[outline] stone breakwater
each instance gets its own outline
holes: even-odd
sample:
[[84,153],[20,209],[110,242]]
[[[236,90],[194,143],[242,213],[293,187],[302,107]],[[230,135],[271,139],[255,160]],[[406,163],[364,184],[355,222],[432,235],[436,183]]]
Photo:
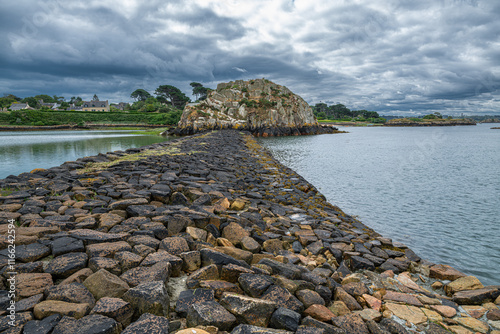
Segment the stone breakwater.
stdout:
[[[208,133],[144,147],[86,157],[53,168],[36,170],[1,180],[0,223],[0,332],[5,333],[258,333],[373,333],[500,333],[500,286],[483,286],[480,281],[448,266],[429,263],[402,244],[383,237],[330,203],[307,181],[278,162],[247,133],[231,130]],[[15,221],[15,266],[9,268],[9,221]],[[15,319],[7,308],[15,301]]]

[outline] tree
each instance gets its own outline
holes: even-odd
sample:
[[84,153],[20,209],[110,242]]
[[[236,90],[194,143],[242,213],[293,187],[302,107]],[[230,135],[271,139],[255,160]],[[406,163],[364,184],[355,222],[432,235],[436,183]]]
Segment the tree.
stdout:
[[362,115],[363,117],[367,119],[372,118],[379,118],[379,114],[377,112],[364,110],[360,110],[356,112],[358,115]]
[[26,97],[20,102],[24,103],[28,103],[29,106],[36,109],[39,105],[38,100],[36,97]]
[[131,93],[130,97],[135,99],[137,101],[144,101],[151,97],[151,94],[146,91],[147,90],[141,89],[136,89],[135,91]]
[[178,109],[183,109],[186,103],[188,103],[190,100],[185,94],[180,91],[177,87],[169,85],[160,85],[155,91],[156,96],[157,94],[157,99],[163,98],[167,101],[174,107]]
[[92,101],[99,101],[99,99],[97,95],[95,93],[92,99]]
[[205,100],[207,97],[208,91],[209,89],[205,87],[200,83],[195,82],[191,82],[189,86],[193,87],[193,94],[196,98],[198,100]]
[[53,95],[53,98],[54,102],[60,103],[64,102],[64,97],[62,96]]
[[327,104],[323,103],[317,103],[316,105],[315,103],[314,110],[319,113],[323,112],[324,113],[326,112],[328,107]]
[[353,117],[351,110],[344,105],[342,104],[335,104],[337,105],[330,106],[331,111],[334,118],[335,119],[341,119],[347,117]]
[[17,102],[21,100],[22,99],[12,94],[4,94],[4,96],[0,98],[0,109],[3,108],[9,107],[12,103]]
[[34,97],[37,101],[41,100],[45,103],[54,103],[58,101],[54,99],[54,98],[50,96],[45,94],[40,94],[42,95],[37,95]]
[[70,102],[68,103],[73,104],[77,105],[75,106],[80,106],[84,103],[83,102],[82,98],[78,96],[79,97],[71,97]]

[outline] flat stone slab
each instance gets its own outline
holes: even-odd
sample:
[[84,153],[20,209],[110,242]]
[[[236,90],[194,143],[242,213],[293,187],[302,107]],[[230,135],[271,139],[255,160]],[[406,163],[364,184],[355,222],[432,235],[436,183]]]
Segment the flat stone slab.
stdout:
[[409,294],[395,292],[390,290],[387,290],[385,295],[383,296],[383,300],[386,301],[394,301],[412,305],[415,306],[421,307],[425,306],[414,296]]
[[176,312],[180,313],[185,315],[191,305],[199,302],[210,301],[215,301],[214,291],[210,289],[192,289],[188,290],[185,290],[181,292],[177,301],[175,308]]
[[430,277],[432,278],[436,278],[442,280],[450,280],[452,281],[458,279],[458,278],[467,276],[467,275],[463,273],[448,265],[446,265],[438,264],[431,267],[430,268]]
[[96,314],[91,314],[93,315],[88,315],[78,320],[71,317],[63,317],[59,323],[55,327],[51,334],[68,334],[66,333],[79,334],[100,333],[113,334],[118,333],[119,325],[115,320],[108,317]]
[[230,330],[233,325],[236,321],[236,317],[228,311],[218,303],[214,301],[205,301],[192,304],[188,309],[187,317],[186,318],[187,326],[191,327],[195,327],[200,325],[207,326],[214,326],[222,330]]
[[85,248],[82,240],[79,240],[75,238],[69,237],[63,237],[55,239],[52,243],[52,255],[56,257],[57,256],[72,252],[84,252]]
[[25,273],[23,274],[18,274],[16,278],[16,291],[20,297],[30,297],[44,292],[45,289],[53,285],[52,275],[48,273]]
[[267,327],[272,314],[277,307],[276,303],[233,293],[229,293],[225,292],[220,301],[221,305],[237,317],[237,319],[241,322],[256,326]]
[[120,233],[116,234],[112,233],[107,233],[86,229],[79,229],[81,230],[69,231],[70,236],[77,239],[81,240],[87,245],[99,243],[110,242],[115,242],[124,240],[127,234]]
[[86,251],[89,257],[113,257],[115,253],[123,251],[132,251],[130,244],[124,241],[120,241],[116,242],[107,242],[88,245],[86,248]]
[[423,312],[418,307],[398,304],[390,303],[385,303],[385,309],[391,312],[396,316],[400,318],[416,325],[421,324],[427,322],[427,318]]
[[16,247],[16,261],[18,260],[24,262],[33,262],[45,257],[51,254],[50,248],[46,246],[39,243],[34,243],[27,245],[21,245]]
[[146,267],[142,266],[129,269],[119,277],[129,285],[133,287],[145,282],[160,281],[166,282],[170,275],[170,264],[166,262],[160,262],[150,267]]
[[51,274],[55,277],[60,277],[65,278],[78,271],[85,268],[87,264],[88,258],[87,254],[83,253],[66,253],[68,254],[61,255],[53,259],[49,264],[45,271],[46,272]]
[[484,288],[480,289],[463,291],[459,291],[453,295],[453,301],[459,304],[474,305],[479,305],[487,301],[493,301],[500,296],[500,284],[495,286],[488,286]]
[[83,303],[71,303],[60,301],[51,300],[47,300],[35,305],[33,313],[37,319],[44,319],[44,318],[54,314],[59,314],[69,316],[78,319],[83,317],[89,312],[91,308],[89,304]]
[[94,297],[91,293],[83,284],[79,283],[71,283],[69,284],[52,286],[46,289],[44,294],[46,300],[55,300],[73,303],[86,303],[93,307],[96,301]]

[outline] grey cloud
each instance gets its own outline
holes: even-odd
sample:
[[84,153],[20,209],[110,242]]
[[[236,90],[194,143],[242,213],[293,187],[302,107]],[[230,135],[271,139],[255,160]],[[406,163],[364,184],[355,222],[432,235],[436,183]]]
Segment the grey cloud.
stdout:
[[[0,41],[4,47],[0,51],[0,93],[12,93],[24,96],[45,93],[69,96],[99,93],[115,101],[128,100],[130,92],[137,88],[144,88],[152,92],[159,84],[174,84],[187,93],[191,91],[189,82],[196,81],[214,88],[219,81],[264,77],[287,86],[310,102],[343,103],[354,109],[370,109],[385,113],[425,113],[429,111],[499,113],[500,53],[497,46],[500,38],[499,4],[493,0],[389,1],[383,5],[366,1],[342,1],[334,5],[324,4],[314,10],[300,13],[296,2],[283,0],[278,8],[296,24],[291,28],[290,22],[284,22],[281,29],[261,23],[254,13],[219,12],[192,2],[189,7],[178,1],[159,1],[137,2],[133,8],[112,8],[107,1],[95,2],[48,0],[34,4],[26,0],[0,3],[0,11],[5,16],[0,22]],[[272,41],[266,40],[260,34],[268,34]]]

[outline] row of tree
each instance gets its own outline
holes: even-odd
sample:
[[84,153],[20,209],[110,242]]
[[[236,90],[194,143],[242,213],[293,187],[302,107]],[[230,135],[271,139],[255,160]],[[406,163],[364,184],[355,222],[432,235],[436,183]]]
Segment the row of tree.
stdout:
[[374,119],[379,118],[379,114],[375,111],[359,110],[351,110],[343,104],[328,105],[324,103],[316,103],[312,108],[315,115],[318,119],[341,120],[349,120],[358,118],[369,119]]
[[[190,98],[185,95],[181,90],[174,86],[170,85],[161,85],[154,91],[155,97],[143,89],[136,89],[130,96],[137,101],[127,109],[149,112],[167,112],[172,108],[179,109],[183,109],[186,103],[190,102]],[[81,106],[84,100],[78,96],[74,96],[68,101],[62,96],[42,94],[30,97],[21,98],[11,94],[6,94],[0,98],[0,108],[8,108],[14,103],[28,103],[29,106],[36,109],[44,109],[42,103],[58,103],[61,109],[68,109],[70,105]],[[192,87],[192,92],[197,101],[205,100],[210,89],[197,82],[193,82],[189,85]],[[93,100],[98,100],[97,95],[94,95]]]
[[[132,109],[139,110],[143,108],[148,109],[144,111],[152,111],[156,108],[155,104],[160,105],[164,105],[168,104],[172,107],[178,109],[183,109],[186,104],[190,102],[190,98],[185,95],[181,90],[174,86],[170,85],[160,85],[153,93],[157,96],[153,97],[146,89],[137,89],[129,96],[137,101],[132,105]],[[193,94],[196,98],[197,101],[205,100],[210,89],[205,87],[199,83],[193,82],[189,85],[193,88]]]

